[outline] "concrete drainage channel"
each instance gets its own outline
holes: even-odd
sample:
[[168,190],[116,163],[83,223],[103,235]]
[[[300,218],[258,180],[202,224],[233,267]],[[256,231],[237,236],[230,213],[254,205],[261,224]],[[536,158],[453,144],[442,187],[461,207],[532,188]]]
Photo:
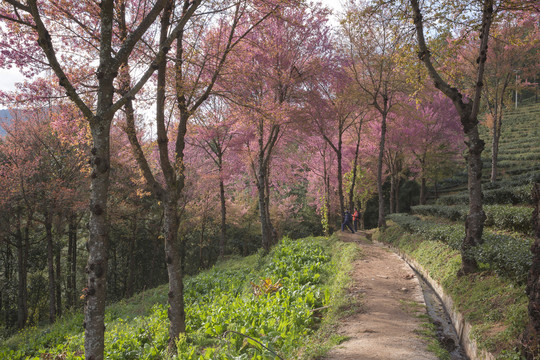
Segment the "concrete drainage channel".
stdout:
[[451,360],[458,360],[466,359],[475,360],[495,360],[495,357],[487,351],[478,349],[476,343],[471,336],[471,325],[465,321],[464,316],[460,313],[454,310],[453,302],[450,296],[446,295],[441,286],[429,276],[428,272],[424,270],[421,265],[398,249],[372,239],[369,240],[380,245],[391,249],[401,257],[413,270],[416,274],[422,288],[428,313],[428,314],[438,328],[438,333],[441,344],[447,348],[451,354]]
[[428,315],[437,329],[437,335],[441,344],[450,354],[450,358],[453,360],[467,360],[469,359],[461,345],[460,339],[453,325],[450,317],[444,306],[442,301],[433,289],[420,273],[419,273],[412,267],[416,274],[422,289],[427,310]]

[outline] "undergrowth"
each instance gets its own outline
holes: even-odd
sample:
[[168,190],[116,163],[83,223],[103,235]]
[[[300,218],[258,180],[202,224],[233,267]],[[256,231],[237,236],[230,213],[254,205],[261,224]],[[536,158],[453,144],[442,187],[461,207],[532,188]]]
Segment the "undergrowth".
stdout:
[[[106,314],[105,358],[110,359],[246,359],[285,359],[298,358],[309,359],[318,356],[343,339],[330,335],[339,315],[339,304],[346,302],[343,289],[348,283],[349,266],[356,253],[354,245],[340,243],[334,238],[308,238],[295,241],[285,238],[266,256],[260,254],[223,263],[194,277],[185,280],[186,334],[177,339],[177,353],[171,356],[167,351],[169,321],[167,315],[167,287],[163,286],[149,290],[108,307]],[[83,359],[83,341],[82,315],[78,313],[64,317],[51,327],[27,329],[0,345],[0,359]]]

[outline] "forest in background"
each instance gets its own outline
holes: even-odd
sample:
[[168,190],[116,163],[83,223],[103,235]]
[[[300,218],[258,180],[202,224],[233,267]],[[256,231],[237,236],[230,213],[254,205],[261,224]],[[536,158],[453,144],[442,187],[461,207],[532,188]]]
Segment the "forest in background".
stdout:
[[[283,234],[294,238],[331,233],[339,228],[342,211],[356,207],[362,212],[362,226],[369,228],[384,225],[385,214],[405,211],[428,200],[428,188],[439,189],[441,181],[463,171],[468,145],[462,115],[419,60],[414,30],[402,8],[352,2],[344,11],[338,29],[328,22],[329,9],[305,2],[233,1],[229,3],[156,1],[154,5],[137,1],[102,2],[101,8],[91,1],[70,7],[62,3],[38,4],[7,1],[0,8],[9,31],[2,34],[0,64],[20,66],[32,80],[18,86],[17,92],[0,92],[1,103],[10,110],[11,119],[0,142],[1,279],[0,322],[3,337],[29,325],[54,322],[59,315],[86,304],[87,320],[97,333],[104,330],[94,321],[108,303],[169,281],[171,339],[185,330],[182,278],[233,254],[247,255],[261,250],[266,253]],[[501,181],[496,157],[505,108],[514,106],[514,96],[537,98],[539,19],[529,8],[516,9],[501,1],[493,20],[481,89],[483,102],[473,101],[492,135],[491,184]],[[436,68],[462,97],[473,99],[478,89],[478,37],[484,29],[473,24],[479,11],[466,2],[455,5],[452,15],[463,20],[461,26],[443,25],[443,6],[426,10],[439,31],[430,33],[429,44],[437,58]],[[109,34],[104,31],[107,18],[113,25]]]

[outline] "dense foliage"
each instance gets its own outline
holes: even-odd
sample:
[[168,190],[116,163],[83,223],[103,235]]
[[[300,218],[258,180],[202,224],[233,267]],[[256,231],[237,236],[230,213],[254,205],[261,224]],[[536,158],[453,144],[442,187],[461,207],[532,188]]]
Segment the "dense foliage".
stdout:
[[[254,255],[241,261],[229,262],[190,278],[186,282],[187,332],[178,342],[178,357],[184,359],[261,359],[290,358],[308,339],[308,335],[313,333],[320,321],[318,308],[328,305],[334,295],[328,290],[337,272],[335,262],[331,257],[329,240],[324,238],[309,238],[298,240],[284,239],[266,256]],[[129,300],[122,301],[110,307],[106,315],[107,332],[105,353],[108,359],[164,359],[168,337],[168,323],[166,307],[166,288],[164,287],[146,291]],[[14,359],[38,359],[60,357],[64,359],[82,359],[82,315],[75,314],[47,329],[28,329],[6,342],[0,351],[0,357]]]
[[[527,274],[532,262],[532,256],[530,249],[533,239],[521,236],[516,236],[484,230],[483,243],[472,250],[472,254],[477,261],[501,276],[510,278],[522,284],[526,281]],[[403,214],[393,214],[388,217],[408,231],[423,237],[424,239],[443,242],[455,250],[460,249],[464,232],[464,225],[458,224],[442,224],[434,221],[422,220],[414,216]]]

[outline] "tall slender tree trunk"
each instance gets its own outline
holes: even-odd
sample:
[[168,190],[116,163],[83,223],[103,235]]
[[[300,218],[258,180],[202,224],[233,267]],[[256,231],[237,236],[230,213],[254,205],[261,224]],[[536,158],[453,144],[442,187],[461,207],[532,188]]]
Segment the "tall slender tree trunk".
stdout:
[[20,215],[17,216],[17,229],[16,233],[17,249],[17,268],[18,278],[17,321],[17,328],[22,329],[26,324],[28,318],[27,295],[27,277],[28,241],[23,240],[23,233],[21,230]]
[[390,214],[395,213],[395,193],[396,189],[395,182],[395,176],[392,174],[390,177],[390,187],[389,206],[389,212]]
[[[93,144],[91,159],[92,168],[91,179],[90,210],[88,250],[88,259],[85,271],[87,275],[85,312],[85,359],[100,360],[104,359],[104,345],[106,292],[108,259],[109,223],[108,225],[107,206],[110,171],[110,126],[112,118],[103,119],[104,115],[98,110],[96,122],[91,125]],[[102,105],[100,109],[108,109],[112,101],[112,80],[109,100],[106,107]]]
[[56,294],[55,283],[54,260],[54,249],[53,245],[52,224],[52,215],[46,211],[45,216],[46,244],[47,250],[47,265],[48,269],[49,303],[49,322],[54,323],[56,316]]
[[129,297],[133,296],[134,292],[135,262],[134,255],[136,244],[136,238],[138,230],[138,218],[136,213],[132,220],[132,230],[131,235],[129,240],[128,261],[128,273],[126,285],[126,295]]
[[386,227],[385,215],[384,204],[384,199],[382,185],[382,172],[384,151],[385,147],[386,126],[387,112],[382,112],[381,136],[379,146],[379,153],[377,165],[377,177],[378,203],[378,228]]
[[219,181],[220,189],[220,194],[221,216],[221,227],[219,249],[219,255],[220,259],[223,259],[225,254],[226,240],[226,205],[225,190],[224,183],[222,175],[222,169],[221,158],[220,156],[219,161],[220,183]]
[[58,242],[55,247],[55,263],[56,271],[55,275],[56,281],[56,315],[60,317],[62,314],[62,291],[61,260],[61,246]]
[[498,162],[499,142],[501,134],[502,120],[502,103],[501,105],[500,111],[495,110],[494,116],[493,127],[492,150],[492,161],[490,182],[493,184],[496,182],[498,174]]
[[261,226],[262,243],[261,245],[265,252],[269,252],[272,240],[271,239],[271,233],[270,226],[268,223],[269,216],[266,212],[268,208],[266,202],[265,185],[266,181],[265,176],[265,168],[259,170],[257,181],[257,185],[259,202],[259,211]]
[[336,153],[337,157],[337,171],[338,189],[338,193],[340,204],[340,214],[344,214],[345,210],[344,198],[343,189],[343,181],[342,158],[342,144],[341,133],[338,141],[338,145]]
[[394,212],[397,213],[399,212],[400,202],[399,203],[400,189],[400,184],[401,180],[399,176],[397,176],[397,178],[395,181],[395,188],[394,192],[395,196],[395,207]]
[[531,251],[533,255],[533,260],[528,275],[526,291],[529,298],[528,312],[529,316],[529,323],[524,334],[524,341],[526,346],[527,360],[534,360],[540,351],[540,183],[534,183],[532,191],[532,196],[535,206],[532,216],[532,220],[535,237],[535,241],[531,247]]
[[203,214],[201,221],[201,231],[199,241],[199,269],[203,269],[204,267],[203,251],[204,243],[204,238],[206,227],[206,215]]
[[66,300],[66,305],[68,309],[74,307],[74,292],[75,288],[72,284],[72,274],[71,272],[73,260],[73,243],[72,236],[73,238],[72,227],[72,217],[70,214],[69,219],[68,226],[68,231],[67,268],[67,277]]
[[467,132],[468,143],[467,141],[468,153],[467,157],[468,171],[469,213],[466,218],[465,225],[465,237],[461,245],[462,267],[460,274],[467,274],[476,271],[478,267],[477,263],[471,251],[475,247],[483,242],[482,239],[483,229],[486,216],[483,210],[481,180],[483,163],[481,158],[481,154],[484,148],[484,142],[480,139],[476,120],[476,124]]
[[77,285],[76,281],[77,265],[77,219],[75,214],[71,214],[69,218],[68,233],[68,264],[69,268],[68,285],[68,297],[69,307],[74,307],[77,303]]
[[420,195],[420,205],[425,205],[427,200],[427,194],[426,179],[424,175],[422,174],[421,180]]
[[352,214],[355,206],[354,201],[354,194],[356,183],[357,169],[358,165],[359,151],[360,139],[362,123],[361,121],[357,130],[357,137],[355,147],[355,153],[353,163],[353,169],[352,180],[349,195],[349,209]]
[[179,221],[178,212],[177,199],[174,197],[165,199],[164,204],[164,222],[165,252],[169,282],[168,300],[169,304],[168,316],[170,321],[169,334],[169,348],[171,351],[176,348],[175,342],[180,334],[185,332],[185,321],[183,271],[182,260],[183,262],[181,245],[178,238]]

